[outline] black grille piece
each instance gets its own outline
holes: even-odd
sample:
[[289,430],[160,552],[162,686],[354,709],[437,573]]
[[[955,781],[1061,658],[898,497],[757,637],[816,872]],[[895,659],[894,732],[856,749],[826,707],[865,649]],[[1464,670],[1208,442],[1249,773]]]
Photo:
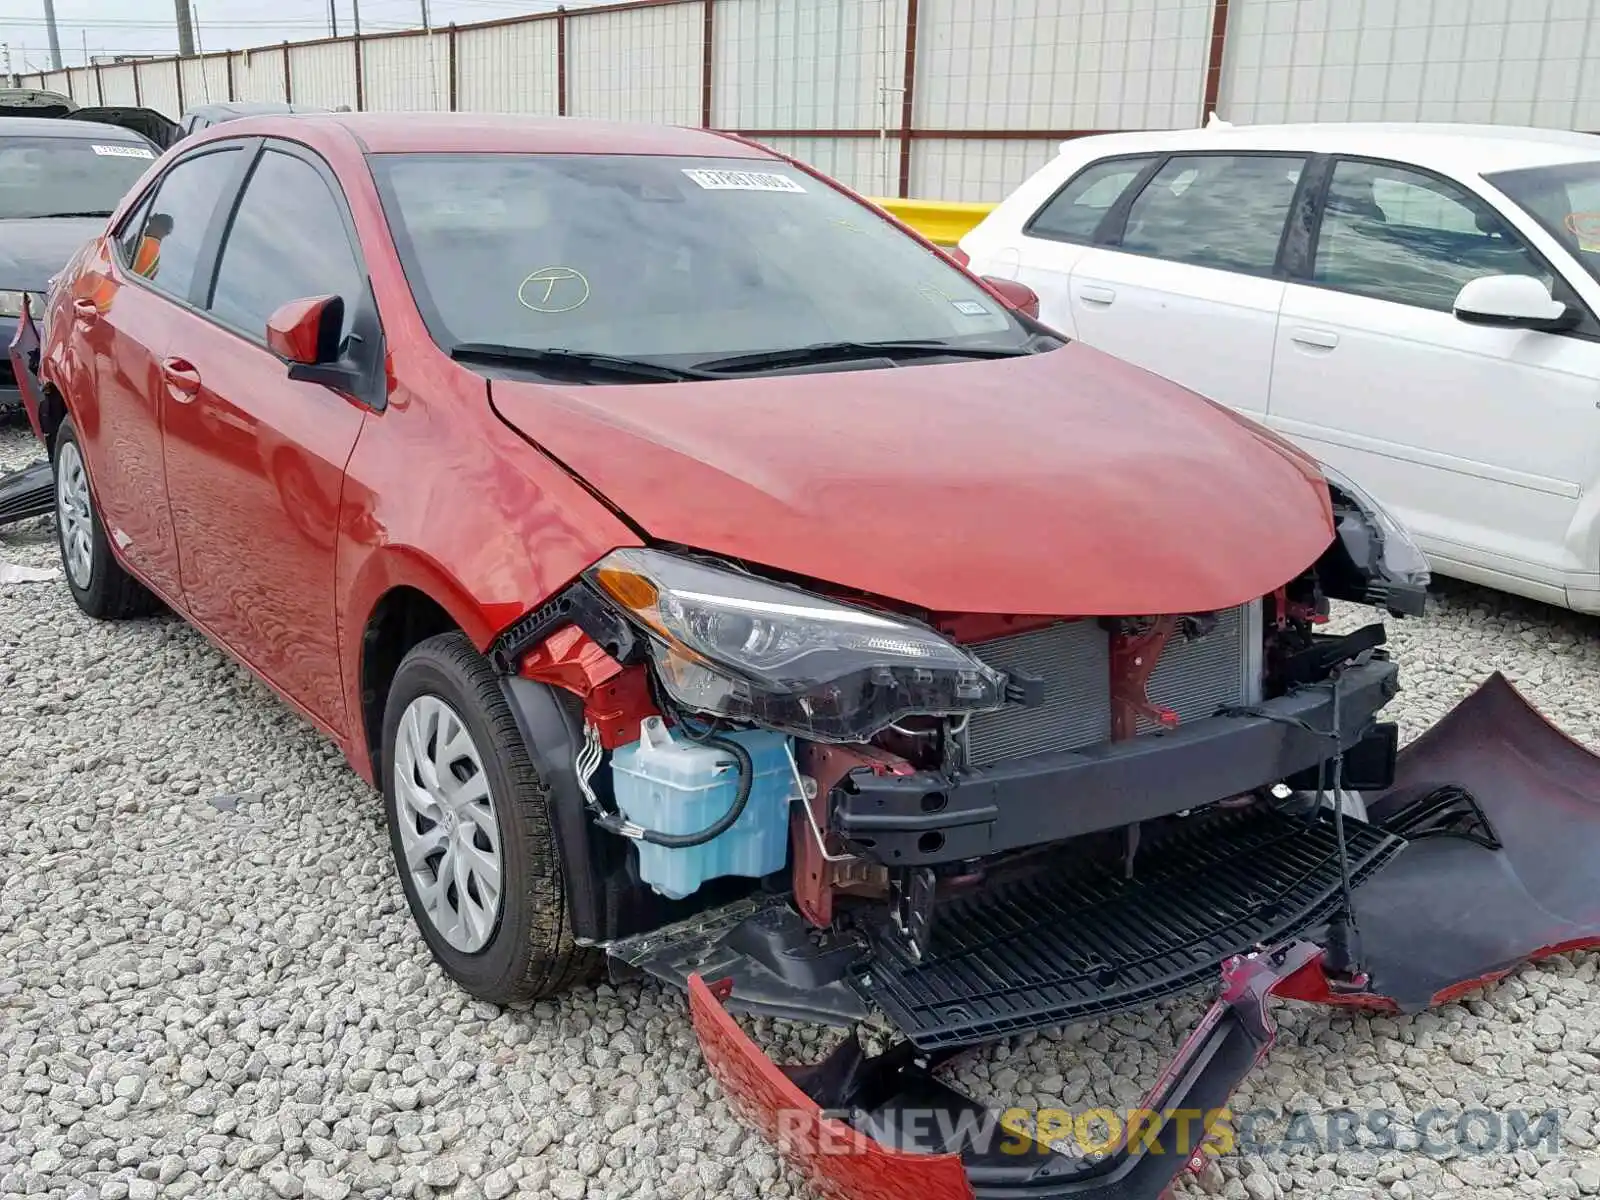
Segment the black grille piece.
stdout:
[[[1221,963],[1233,955],[1293,937],[1328,918],[1338,901],[1340,874],[1333,824],[1325,812],[1309,819],[1255,808],[1192,818],[1139,850],[1134,880],[1126,880],[1120,864],[1074,857],[938,907],[930,946],[921,961],[912,960],[887,924],[870,931],[876,955],[860,969],[854,983],[921,1049],[953,1047],[1127,1010],[1214,981]],[[1353,885],[1358,885],[1389,861],[1405,842],[1373,826],[1351,821],[1345,825]]]

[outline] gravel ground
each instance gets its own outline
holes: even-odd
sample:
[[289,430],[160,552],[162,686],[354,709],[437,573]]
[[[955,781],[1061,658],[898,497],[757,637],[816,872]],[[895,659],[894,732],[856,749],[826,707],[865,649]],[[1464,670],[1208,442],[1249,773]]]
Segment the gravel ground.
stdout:
[[[593,988],[520,1012],[472,1003],[430,963],[392,876],[378,802],[327,743],[200,637],[171,618],[108,626],[83,619],[57,582],[0,586],[0,1196],[338,1196],[777,1197],[807,1194],[764,1144],[735,1121],[702,1067],[680,996],[652,985]],[[1457,1188],[1473,1196],[1575,1196],[1600,1192],[1597,954],[1558,957],[1447,1008],[1406,1020],[1352,1019],[1281,1005],[1282,1039],[1236,1108],[1318,1112],[1336,1108],[1560,1111],[1562,1146],[1483,1156],[1382,1148],[1228,1155],[1179,1188],[1184,1197],[1406,1197]],[[1600,748],[1600,625],[1543,607],[1452,584],[1429,620],[1394,627],[1407,690],[1394,707],[1411,737],[1495,668],[1508,672],[1565,730]],[[954,1067],[955,1078],[983,1098],[1009,1104],[1133,1103],[1200,1011],[1187,999],[1147,1013],[1001,1044]],[[44,520],[0,530],[0,561],[48,566],[56,560],[52,530]],[[764,1043],[789,1059],[818,1053],[817,1031],[765,1020],[751,1026]],[[34,449],[21,430],[0,431],[0,469],[23,465]]]

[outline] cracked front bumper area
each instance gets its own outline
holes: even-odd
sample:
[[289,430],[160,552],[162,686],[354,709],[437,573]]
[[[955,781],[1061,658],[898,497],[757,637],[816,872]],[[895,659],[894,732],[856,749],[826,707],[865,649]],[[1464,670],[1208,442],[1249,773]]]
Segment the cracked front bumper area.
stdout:
[[[1035,1140],[1032,1127],[985,1108],[938,1080],[933,1072],[943,1057],[919,1057],[907,1043],[868,1058],[853,1036],[818,1065],[780,1068],[759,1049],[723,1007],[728,984],[692,976],[688,982],[692,1020],[708,1066],[742,1116],[762,1132],[819,1193],[831,1200],[997,1200],[1004,1198],[1100,1200],[1157,1200],[1179,1175],[1204,1163],[1210,1138],[1226,1138],[1227,1104],[1234,1089],[1275,1040],[1266,1000],[1298,971],[1315,969],[1321,950],[1305,941],[1225,963],[1220,994],[1139,1107],[1105,1124],[1110,1145],[1092,1146],[1090,1156],[1062,1154]],[[1064,1129],[1048,1133],[1059,1145]]]

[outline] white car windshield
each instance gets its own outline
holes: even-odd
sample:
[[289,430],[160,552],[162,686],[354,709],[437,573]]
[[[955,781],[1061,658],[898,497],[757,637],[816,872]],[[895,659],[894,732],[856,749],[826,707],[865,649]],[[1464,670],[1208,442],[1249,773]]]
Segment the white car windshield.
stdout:
[[377,154],[371,159],[409,282],[434,338],[446,348],[469,344],[684,361],[837,342],[919,341],[972,350],[1021,348],[1031,335],[1000,302],[945,260],[845,194],[782,161],[633,155],[458,154]]
[[1592,277],[1600,281],[1600,159],[1547,167],[1496,173],[1484,177],[1528,213],[1567,249]]

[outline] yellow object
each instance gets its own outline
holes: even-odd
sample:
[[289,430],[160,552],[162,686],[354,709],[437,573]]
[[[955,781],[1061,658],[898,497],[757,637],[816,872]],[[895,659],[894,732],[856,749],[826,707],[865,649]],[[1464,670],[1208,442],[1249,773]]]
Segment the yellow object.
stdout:
[[992,211],[996,205],[985,203],[951,202],[915,199],[896,199],[874,198],[870,201],[887,211],[916,230],[931,241],[944,246],[953,246]]

